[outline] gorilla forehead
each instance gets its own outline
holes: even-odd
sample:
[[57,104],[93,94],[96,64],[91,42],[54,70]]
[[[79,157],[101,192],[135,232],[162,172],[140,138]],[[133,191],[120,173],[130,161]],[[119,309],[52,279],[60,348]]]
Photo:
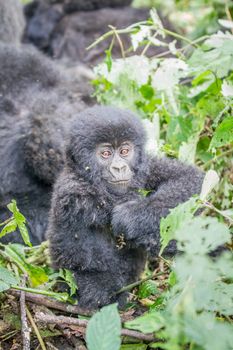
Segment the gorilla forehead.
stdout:
[[108,142],[119,145],[125,141],[129,141],[133,142],[135,146],[143,147],[145,142],[145,135],[143,126],[138,117],[131,112],[114,107],[106,106],[95,106],[85,110],[78,115],[71,128],[71,142],[77,146],[79,145],[82,149],[86,146],[88,149],[93,148],[99,143]]

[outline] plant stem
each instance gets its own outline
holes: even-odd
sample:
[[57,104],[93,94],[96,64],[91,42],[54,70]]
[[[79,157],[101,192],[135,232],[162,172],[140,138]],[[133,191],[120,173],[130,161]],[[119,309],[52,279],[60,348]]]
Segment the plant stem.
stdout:
[[35,322],[34,321],[32,316],[28,308],[26,306],[26,310],[27,316],[35,333],[37,337],[39,342],[42,349],[42,350],[46,350],[46,347],[40,333],[38,328]]
[[159,276],[164,275],[164,272],[159,272],[155,274],[150,274],[150,275],[140,280],[128,285],[124,287],[123,287],[114,294],[119,294],[123,292],[128,291],[138,286],[144,282],[145,282],[153,278],[155,278]]
[[208,168],[208,166],[218,160],[218,159],[223,157],[229,154],[233,153],[233,148],[228,150],[224,152],[223,152],[214,158],[205,163],[202,167],[204,169]]

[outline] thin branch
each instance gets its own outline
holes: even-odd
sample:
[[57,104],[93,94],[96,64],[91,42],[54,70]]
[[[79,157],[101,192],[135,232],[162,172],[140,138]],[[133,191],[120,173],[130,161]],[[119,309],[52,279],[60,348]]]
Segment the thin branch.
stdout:
[[117,32],[116,28],[110,25],[109,26],[114,32],[114,34],[119,44],[121,52],[122,58],[125,58],[125,52],[124,48],[123,43],[118,33]]
[[[21,331],[23,344],[23,350],[30,350],[30,331],[31,331],[28,325],[26,312],[25,293],[26,292],[22,291],[20,293],[20,305],[21,321],[22,327]],[[22,283],[23,287],[25,286],[26,282],[26,275],[23,275],[23,281]]]
[[[68,313],[75,314],[79,314],[85,316],[89,316],[93,315],[95,311],[92,311],[81,308],[79,306],[61,302],[51,298],[38,294],[31,293],[27,292],[25,292],[25,296],[26,300],[34,303],[38,305],[43,305],[49,308],[62,311]],[[19,297],[20,295],[20,291],[12,289],[11,289],[7,292],[14,296]]]
[[35,322],[34,321],[32,316],[28,308],[26,306],[26,311],[27,315],[32,327],[33,328],[35,333],[37,337],[39,342],[42,349],[42,350],[46,350],[46,347],[44,342],[42,338],[38,328]]
[[214,158],[206,162],[202,167],[203,169],[207,169],[209,166],[210,165],[219,159],[229,154],[233,153],[233,148],[231,149],[230,149],[226,151],[223,152]]
[[204,204],[204,206],[211,209],[219,214],[228,220],[231,226],[233,223],[233,219],[229,216],[220,210],[216,208],[213,204],[206,201],[202,203]]
[[[88,324],[88,320],[83,320],[71,317],[59,316],[45,314],[41,312],[35,314],[36,319],[39,321],[50,324],[57,324],[57,325],[61,324],[72,325],[80,327],[86,328]],[[144,334],[140,332],[126,329],[122,329],[121,334],[122,336],[126,336],[146,341],[150,342],[155,340],[155,338],[153,334]]]

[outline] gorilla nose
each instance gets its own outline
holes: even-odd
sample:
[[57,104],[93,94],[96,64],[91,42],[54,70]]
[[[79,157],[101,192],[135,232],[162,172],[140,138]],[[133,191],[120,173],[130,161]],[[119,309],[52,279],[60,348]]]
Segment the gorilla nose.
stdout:
[[126,172],[127,166],[125,165],[115,165],[111,167],[111,172],[114,174],[124,174]]

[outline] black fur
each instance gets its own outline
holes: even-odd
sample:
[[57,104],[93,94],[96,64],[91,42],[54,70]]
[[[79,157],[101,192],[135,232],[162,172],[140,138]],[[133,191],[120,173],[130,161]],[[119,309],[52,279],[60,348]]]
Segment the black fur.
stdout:
[[[85,49],[96,39],[109,30],[109,24],[118,29],[125,28],[134,23],[147,20],[149,16],[149,9],[138,9],[128,6],[130,1],[123,1],[119,0],[111,1],[105,0],[101,1],[95,0],[90,0],[86,1],[80,0],[56,1],[46,0],[45,2],[40,0],[29,4],[26,8],[27,25],[25,33],[25,39],[33,43],[40,49],[52,56],[53,58],[62,59],[77,63],[83,63],[91,66],[103,61],[103,52],[110,46],[112,38],[106,39],[88,51]],[[165,51],[165,47],[156,47],[152,45],[147,52],[150,57]],[[121,57],[121,49],[117,42],[113,45],[112,55],[114,58]],[[131,41],[129,35],[122,35],[121,40],[126,51],[131,45]],[[161,18],[166,28],[173,30],[170,22],[166,19]],[[140,54],[143,48],[139,48],[135,54]],[[171,41],[169,37],[166,40]]]
[[[25,45],[17,48],[6,44],[0,44],[0,157],[1,161],[0,174],[0,222],[9,217],[6,206],[13,198],[17,200],[19,208],[28,220],[30,234],[33,243],[37,244],[43,240],[47,224],[51,193],[51,186],[64,163],[64,142],[70,119],[79,111],[86,107],[80,100],[76,87],[64,74],[60,73],[61,69],[57,67],[48,59],[34,49]],[[11,240],[20,241],[18,234],[6,236],[5,241]]]
[[[50,242],[50,250],[54,268],[67,268],[74,272],[78,286],[79,304],[84,307],[96,308],[117,300],[122,307],[126,299],[126,294],[116,296],[115,292],[125,285],[137,280],[144,267],[147,255],[155,255],[159,252],[160,243],[159,224],[160,218],[168,214],[169,209],[186,200],[192,195],[200,192],[203,175],[197,168],[185,165],[175,160],[168,159],[148,158],[144,152],[145,137],[141,123],[133,113],[110,107],[94,107],[81,113],[72,125],[71,134],[66,153],[66,164],[55,185],[49,222],[48,235]],[[116,141],[132,141],[135,147],[135,158],[131,169],[134,174],[133,180],[127,193],[123,195],[116,194],[108,190],[102,178],[102,174],[95,157],[95,146],[101,142],[111,142]],[[124,234],[126,246],[117,248],[119,234]],[[146,189],[152,191],[146,198],[139,194],[138,189]]]

